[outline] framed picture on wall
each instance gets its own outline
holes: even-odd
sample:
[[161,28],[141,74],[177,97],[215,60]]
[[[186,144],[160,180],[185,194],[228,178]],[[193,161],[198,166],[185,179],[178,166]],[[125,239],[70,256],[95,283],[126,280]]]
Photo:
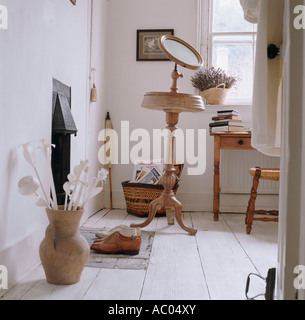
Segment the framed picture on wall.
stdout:
[[159,38],[165,35],[174,35],[174,29],[148,29],[146,30],[137,30],[137,61],[169,61],[168,57],[163,53],[159,45]]

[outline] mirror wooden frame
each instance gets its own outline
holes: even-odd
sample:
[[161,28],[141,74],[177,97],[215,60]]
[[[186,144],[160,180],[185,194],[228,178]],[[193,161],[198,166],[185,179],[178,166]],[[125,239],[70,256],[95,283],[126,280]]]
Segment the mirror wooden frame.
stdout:
[[[172,35],[163,35],[159,40],[159,44],[161,48],[162,51],[167,55],[170,60],[178,64],[183,67],[188,68],[186,69],[196,70],[203,66],[203,60],[201,56],[195,48],[194,48],[189,44],[183,40],[179,38]],[[198,62],[196,65],[192,65],[180,60],[174,56],[167,50],[165,45],[164,42],[169,39],[175,41],[183,45],[191,51],[192,51],[197,58]]]

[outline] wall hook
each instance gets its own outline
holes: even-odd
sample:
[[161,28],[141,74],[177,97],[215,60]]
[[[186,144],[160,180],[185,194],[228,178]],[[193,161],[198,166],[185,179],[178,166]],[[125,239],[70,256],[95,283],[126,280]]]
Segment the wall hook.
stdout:
[[274,59],[278,56],[280,55],[280,48],[273,44],[271,44],[268,46],[268,50],[267,52],[268,58],[272,60],[273,59]]

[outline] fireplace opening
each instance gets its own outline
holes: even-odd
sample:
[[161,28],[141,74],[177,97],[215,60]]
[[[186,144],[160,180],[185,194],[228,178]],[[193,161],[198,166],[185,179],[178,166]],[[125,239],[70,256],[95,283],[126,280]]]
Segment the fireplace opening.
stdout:
[[70,172],[71,152],[71,135],[77,135],[77,130],[71,110],[71,87],[68,86],[53,78],[52,108],[52,142],[55,146],[52,151],[52,158],[51,162],[53,175],[57,196],[58,205],[63,205],[65,200],[65,193],[63,189],[63,185],[67,180],[67,176]]

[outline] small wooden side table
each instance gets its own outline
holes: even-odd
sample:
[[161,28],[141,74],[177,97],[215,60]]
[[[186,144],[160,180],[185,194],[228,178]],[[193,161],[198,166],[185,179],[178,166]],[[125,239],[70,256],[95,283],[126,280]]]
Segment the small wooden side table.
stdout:
[[247,132],[239,132],[237,133],[233,132],[227,133],[229,132],[215,132],[210,134],[210,135],[214,137],[214,182],[213,191],[214,189],[213,203],[214,221],[218,221],[219,217],[220,195],[220,149],[235,150],[255,150],[251,145],[251,133]]

